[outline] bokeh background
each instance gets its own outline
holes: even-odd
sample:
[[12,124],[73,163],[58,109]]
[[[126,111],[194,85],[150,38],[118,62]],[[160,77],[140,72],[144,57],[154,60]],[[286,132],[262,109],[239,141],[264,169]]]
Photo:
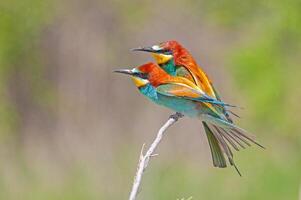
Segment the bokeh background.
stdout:
[[226,102],[242,106],[244,110],[235,110],[243,117],[236,120],[239,125],[257,135],[259,141],[268,148],[264,150],[253,147],[235,154],[236,162],[244,176],[240,178],[233,168],[217,169],[212,167],[208,144],[199,121],[192,119],[182,119],[169,130],[158,150],[159,156],[152,160],[145,174],[139,199],[174,199],[187,198],[213,200],[219,199],[244,200],[264,199],[283,200],[300,200],[301,166],[301,108],[300,104],[301,92],[300,80],[301,74],[301,0],[263,0],[169,1],[76,0],[22,0],[0,0],[0,199],[13,200],[66,200],[127,199],[135,171],[142,143],[150,144],[158,129],[172,112],[153,104],[139,94],[128,77],[113,74],[112,70],[123,67],[133,67],[152,60],[148,54],[134,53],[128,50],[139,46],[155,44],[166,40],[175,39],[188,48],[213,81]]

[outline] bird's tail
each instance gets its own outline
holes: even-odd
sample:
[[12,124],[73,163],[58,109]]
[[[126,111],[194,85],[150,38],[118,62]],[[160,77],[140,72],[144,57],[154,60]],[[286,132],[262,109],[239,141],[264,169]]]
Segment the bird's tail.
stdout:
[[224,168],[227,167],[225,156],[226,155],[231,166],[234,166],[239,175],[242,176],[235,164],[231,147],[238,151],[242,148],[246,148],[246,146],[251,146],[251,142],[263,148],[265,148],[255,140],[253,135],[248,134],[247,132],[231,123],[211,116],[210,115],[206,115],[202,117],[203,123],[208,140],[212,156],[213,164],[216,167]]
[[214,166],[216,167],[223,168],[227,167],[226,161],[218,141],[214,134],[209,127],[206,122],[202,122],[206,133],[207,137],[211,152],[213,163]]

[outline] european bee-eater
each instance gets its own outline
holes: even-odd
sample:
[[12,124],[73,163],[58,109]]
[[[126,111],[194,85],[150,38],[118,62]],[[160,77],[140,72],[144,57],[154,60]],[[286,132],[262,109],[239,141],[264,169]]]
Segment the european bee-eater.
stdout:
[[199,67],[194,59],[188,51],[181,45],[176,41],[168,41],[149,47],[135,48],[134,51],[140,51],[151,52],[157,63],[169,74],[173,76],[182,76],[189,79],[193,82],[199,87],[203,89],[208,95],[214,98],[218,98],[212,83],[204,71]]
[[[206,94],[218,100],[222,100],[221,99],[208,76],[198,65],[190,53],[180,44],[176,41],[169,41],[163,42],[158,45],[154,45],[150,47],[135,48],[134,51],[140,51],[151,52],[157,63],[157,64],[169,74],[173,76],[181,76],[187,78],[193,82],[199,87],[203,89]],[[223,112],[227,118],[229,122],[233,122],[229,115],[226,109],[223,107],[218,106],[217,108]]]
[[[199,67],[194,59],[187,49],[186,49],[176,41],[166,41],[168,42],[163,42],[158,45],[154,45],[150,47],[145,47],[133,49],[135,51],[140,51],[151,52],[157,63],[163,69],[169,74],[173,76],[179,76],[184,77],[188,79],[194,83],[199,87],[209,96],[219,101],[221,101],[220,97],[213,85],[211,81],[204,71]],[[214,166],[219,167],[226,167],[223,163],[216,161],[219,159],[216,157],[224,157],[225,150],[222,148],[213,147],[216,143],[209,140],[214,140],[214,131],[216,130],[209,128],[205,121],[203,124],[206,132],[212,154]],[[215,107],[216,111],[225,116],[228,123],[234,123],[228,113],[229,112],[236,116],[238,116],[231,111],[227,110],[223,105],[212,105]]]
[[199,118],[203,122],[206,132],[212,133],[207,135],[211,150],[214,166],[219,167],[226,167],[227,165],[223,152],[227,155],[230,164],[234,166],[238,172],[240,174],[234,162],[232,152],[229,145],[231,145],[234,149],[239,150],[238,146],[245,148],[245,145],[250,146],[250,141],[260,146],[253,138],[242,129],[227,120],[224,114],[217,110],[214,105],[225,106],[228,105],[211,97],[206,94],[203,89],[199,87],[193,82],[187,78],[179,76],[172,76],[164,71],[159,65],[152,63],[148,63],[141,66],[131,69],[116,70],[116,72],[130,75],[140,92],[154,102],[158,104],[169,108],[175,111],[191,117]]

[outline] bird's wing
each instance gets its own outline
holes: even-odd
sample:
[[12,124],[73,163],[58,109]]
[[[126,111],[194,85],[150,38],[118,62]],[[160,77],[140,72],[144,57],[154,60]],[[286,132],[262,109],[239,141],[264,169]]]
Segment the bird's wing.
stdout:
[[169,82],[169,83],[162,84],[160,85],[156,88],[157,92],[163,95],[170,96],[178,97],[195,101],[202,102],[204,103],[205,102],[216,105],[227,106],[233,106],[231,105],[217,100],[207,95],[200,90],[197,89],[184,83]]
[[191,81],[195,84],[197,84],[197,81],[196,83],[195,79],[192,74],[188,69],[181,65],[182,66],[176,66],[176,76],[178,76],[186,78]]
[[166,84],[162,84],[156,88],[157,93],[166,96],[181,98],[198,102],[203,103],[203,105],[207,107],[213,115],[222,118],[221,113],[217,111],[214,105],[226,105],[226,104],[210,97],[205,94],[203,94],[199,91],[183,83],[164,83]]
[[201,84],[204,91],[211,96],[212,96],[218,99],[219,97],[219,96],[216,92],[211,81],[207,75],[200,67],[196,65],[196,69],[193,69],[194,73],[193,71],[192,75],[193,73],[200,83]]
[[[184,77],[188,79],[194,83],[196,85],[202,88],[203,91],[209,96],[218,100],[218,101],[222,101],[219,94],[218,93],[211,81],[206,74],[198,65],[194,64],[191,61],[190,65],[189,63],[185,65],[177,66],[176,75],[179,76]],[[232,118],[230,117],[228,112],[226,108],[223,106],[219,106],[215,108],[223,113],[228,120],[229,122],[233,122]]]
[[202,88],[203,91],[210,96],[214,98],[217,98],[217,94],[215,92],[211,81],[207,75],[197,64],[191,56],[187,57],[188,56],[182,56],[184,57],[179,57],[176,62],[176,63],[178,66],[179,67],[184,67],[191,75],[193,79],[193,81],[198,87]]

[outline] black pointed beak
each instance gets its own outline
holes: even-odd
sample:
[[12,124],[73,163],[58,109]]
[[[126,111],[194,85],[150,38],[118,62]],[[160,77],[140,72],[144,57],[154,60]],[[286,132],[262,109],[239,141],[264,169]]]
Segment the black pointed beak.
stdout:
[[135,51],[150,52],[155,53],[158,51],[156,50],[155,50],[151,47],[137,47],[139,48],[134,48],[130,50]]
[[134,73],[133,74],[132,70],[128,69],[117,69],[119,70],[115,70],[112,72],[125,74],[129,75],[133,75]]

